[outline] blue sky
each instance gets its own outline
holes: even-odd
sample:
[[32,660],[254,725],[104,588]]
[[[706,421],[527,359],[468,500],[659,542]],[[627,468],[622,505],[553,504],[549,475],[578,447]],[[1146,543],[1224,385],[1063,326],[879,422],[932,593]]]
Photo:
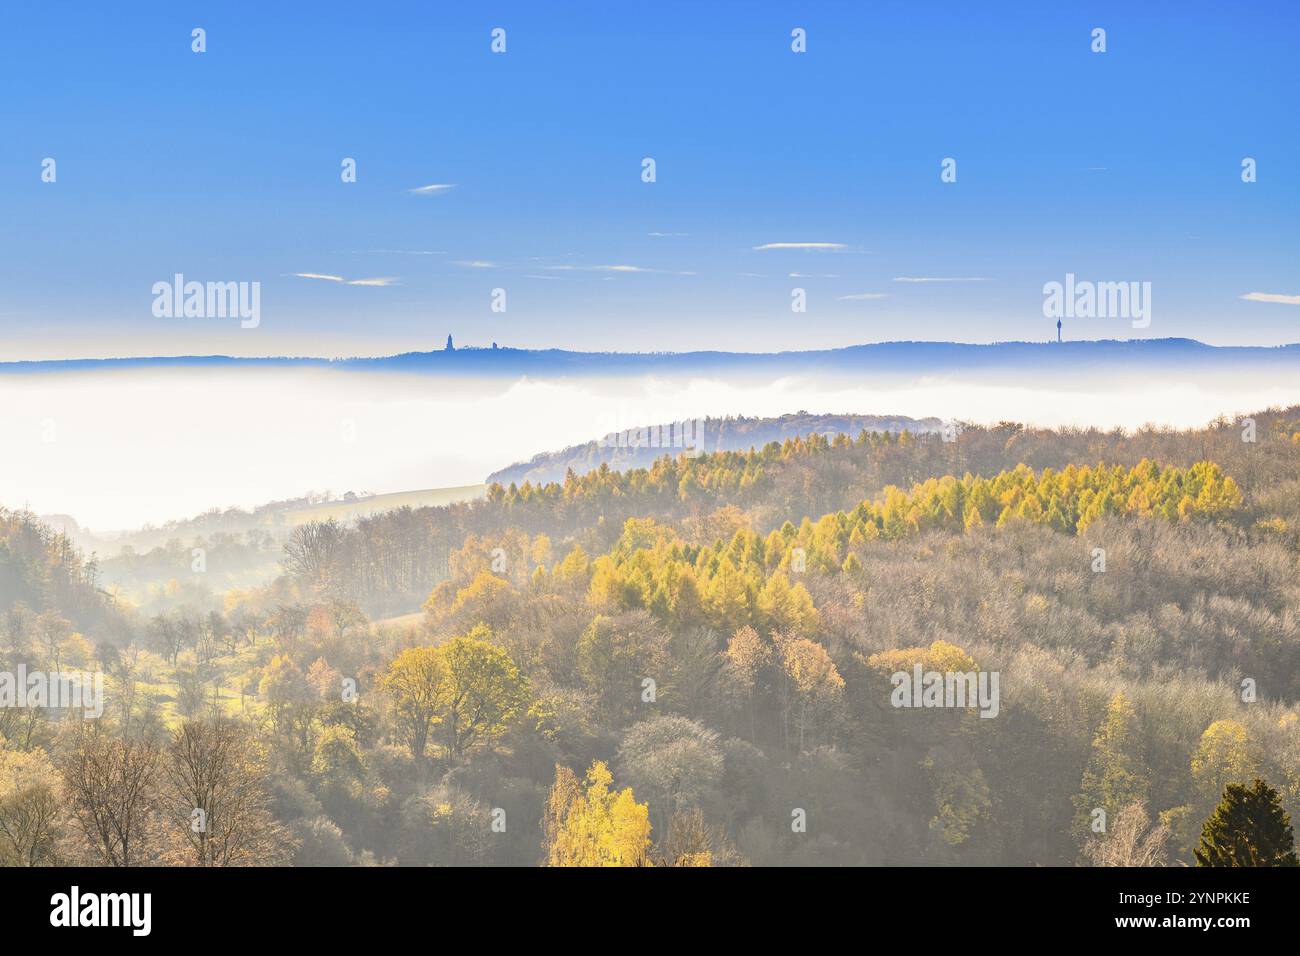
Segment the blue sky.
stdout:
[[[440,347],[449,330],[460,343],[618,350],[786,350],[898,339],[1041,340],[1055,333],[1042,311],[1042,284],[1065,278],[1152,282],[1152,325],[1136,332],[1123,320],[1067,321],[1067,337],[1187,336],[1222,345],[1300,342],[1300,73],[1300,9],[1291,3],[437,4],[317,4],[305,13],[267,2],[7,5],[0,14],[0,358],[201,353],[355,355]],[[227,319],[155,319],[151,286],[180,272],[193,281],[260,281],[262,323],[254,330]],[[357,159],[358,183],[340,182],[342,158]],[[1242,157],[1258,161],[1258,182],[1241,183]],[[490,52],[492,28],[507,30],[507,53]],[[807,53],[790,51],[792,28],[807,29]],[[957,159],[957,183],[939,181],[944,157]],[[207,30],[207,53],[191,52],[191,28]],[[791,313],[792,288],[806,289],[808,312]],[[1090,52],[1092,28],[1107,30],[1107,52]],[[40,182],[42,158],[57,160],[57,182]],[[644,156],[656,159],[657,182],[640,181]],[[492,289],[506,289],[507,312],[491,312]],[[1296,298],[1296,303],[1243,300],[1249,293]],[[822,251],[760,246],[834,243]]]

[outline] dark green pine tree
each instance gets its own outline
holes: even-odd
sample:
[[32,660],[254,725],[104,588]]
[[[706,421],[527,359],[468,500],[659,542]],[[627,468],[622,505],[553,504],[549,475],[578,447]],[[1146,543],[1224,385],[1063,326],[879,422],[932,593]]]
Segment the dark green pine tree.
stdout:
[[1282,808],[1278,793],[1258,777],[1251,786],[1233,783],[1228,784],[1219,805],[1203,826],[1200,845],[1193,851],[1199,867],[1250,867],[1299,866],[1294,846],[1294,838],[1288,815]]

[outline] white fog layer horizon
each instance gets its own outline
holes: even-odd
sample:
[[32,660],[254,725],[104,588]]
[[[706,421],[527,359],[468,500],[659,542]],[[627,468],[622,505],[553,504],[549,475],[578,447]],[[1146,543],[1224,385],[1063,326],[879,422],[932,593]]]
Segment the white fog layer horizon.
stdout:
[[1229,380],[1119,383],[1097,392],[962,382],[952,377],[919,379],[896,387],[870,387],[837,380],[784,379],[759,384],[699,378],[686,382],[644,377],[599,382],[518,380],[512,384],[408,375],[350,374],[326,370],[193,371],[169,370],[146,373],[80,373],[0,377],[0,439],[11,454],[0,469],[0,506],[70,516],[85,528],[101,534],[192,517],[214,508],[255,506],[320,490],[385,493],[480,484],[493,470],[625,429],[705,417],[771,417],[794,412],[931,417],[982,424],[1008,420],[1041,426],[1140,427],[1147,424],[1183,428],[1300,401],[1296,383]]

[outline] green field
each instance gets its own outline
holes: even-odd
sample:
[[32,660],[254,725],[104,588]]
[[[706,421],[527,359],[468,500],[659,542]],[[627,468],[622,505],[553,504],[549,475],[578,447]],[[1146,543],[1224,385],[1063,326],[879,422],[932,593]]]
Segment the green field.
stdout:
[[378,495],[354,501],[338,501],[284,511],[281,515],[286,524],[293,526],[312,521],[323,521],[332,518],[344,522],[377,513],[407,506],[414,508],[444,505],[482,498],[486,493],[487,486],[483,484],[466,486],[420,490]]
[[[275,652],[268,640],[264,638],[258,647],[241,646],[235,654],[223,654],[214,658],[206,668],[203,699],[207,707],[215,704],[224,715],[257,717],[265,712],[265,704],[259,701],[255,692],[241,696],[238,685],[248,672],[262,667]],[[171,728],[179,726],[184,720],[177,703],[179,688],[177,669],[155,655],[150,655],[152,662],[150,679],[136,679],[136,692],[153,698],[164,726]],[[181,666],[194,667],[192,655],[184,655]]]

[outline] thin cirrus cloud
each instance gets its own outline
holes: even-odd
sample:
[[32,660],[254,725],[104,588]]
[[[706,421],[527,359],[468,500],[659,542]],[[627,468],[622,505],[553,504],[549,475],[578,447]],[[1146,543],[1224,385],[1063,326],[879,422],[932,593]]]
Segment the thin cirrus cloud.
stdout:
[[384,249],[375,249],[371,250],[362,250],[359,254],[382,254],[401,255],[428,256],[445,255],[446,251],[426,250]]
[[597,272],[621,274],[674,274],[684,276],[691,276],[697,273],[686,271],[673,272],[666,270],[623,264],[581,266],[579,265],[564,264],[545,267],[549,270],[554,271],[577,272]]
[[660,270],[625,264],[582,266],[565,264],[545,267],[554,271],[584,271],[626,273],[652,273]]
[[485,260],[456,260],[452,264],[463,268],[482,269],[491,269],[498,268],[498,264],[494,262]]
[[1244,300],[1249,301],[1300,305],[1300,295],[1293,295],[1258,292],[1250,292],[1239,297]]
[[306,279],[327,281],[352,286],[385,287],[395,284],[399,280],[395,277],[379,277],[355,279],[348,279],[342,276],[329,274],[311,273],[290,273],[294,277]]
[[827,251],[842,250],[846,248],[845,243],[829,242],[773,242],[752,247],[753,251],[799,250],[812,251]]
[[990,281],[985,277],[895,277],[892,281],[900,283],[922,284],[927,283],[948,283],[971,282],[981,282]]
[[455,188],[459,184],[431,184],[410,189],[406,192],[416,195],[436,195]]
[[886,293],[854,293],[836,297],[838,301],[863,301],[884,299],[890,296]]

